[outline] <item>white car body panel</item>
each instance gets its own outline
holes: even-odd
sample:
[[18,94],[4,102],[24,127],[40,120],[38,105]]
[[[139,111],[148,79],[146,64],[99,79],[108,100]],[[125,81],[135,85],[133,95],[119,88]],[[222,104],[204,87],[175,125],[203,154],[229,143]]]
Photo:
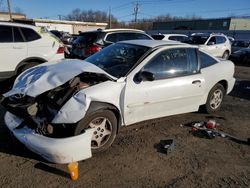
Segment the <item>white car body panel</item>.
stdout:
[[56,163],[64,164],[82,160],[92,157],[91,148],[91,140],[94,129],[87,129],[85,133],[77,136],[66,138],[51,138],[47,137],[37,134],[32,130],[26,127],[19,129],[15,129],[23,120],[8,112],[7,112],[5,116],[5,122],[10,131],[14,134],[14,136],[28,148],[32,151],[40,155],[47,160],[51,162]]
[[5,72],[9,71],[10,72],[15,70],[17,65],[17,61],[18,63],[20,62],[27,57],[27,44],[25,43],[18,42],[14,43],[0,43],[0,53],[1,61],[0,72]]
[[[171,115],[195,111],[197,111],[200,103],[201,98],[204,93],[204,80],[201,74],[196,74],[180,78],[180,77],[166,79],[160,80],[156,80],[152,82],[147,81],[143,81],[140,83],[136,83],[133,81],[134,77],[150,60],[152,58],[158,53],[172,47],[165,47],[156,51],[149,56],[137,67],[131,72],[127,79],[127,83],[132,83],[126,85],[124,103],[124,114],[125,124],[127,125],[142,121],[166,116]],[[192,84],[192,81],[200,80],[201,82],[197,84]]]

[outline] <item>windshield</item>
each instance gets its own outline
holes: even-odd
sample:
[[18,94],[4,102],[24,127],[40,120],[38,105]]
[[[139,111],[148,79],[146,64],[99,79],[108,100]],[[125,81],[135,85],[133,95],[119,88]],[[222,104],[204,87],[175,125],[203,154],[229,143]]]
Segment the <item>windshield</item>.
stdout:
[[136,63],[149,49],[148,47],[129,44],[120,43],[116,43],[105,48],[99,52],[85,59],[86,61],[91,63],[97,66],[105,71],[111,75],[118,78],[125,76]]
[[205,44],[205,43],[209,37],[210,36],[200,36],[196,35],[198,36],[191,36],[187,42],[187,43],[192,44],[200,45]]

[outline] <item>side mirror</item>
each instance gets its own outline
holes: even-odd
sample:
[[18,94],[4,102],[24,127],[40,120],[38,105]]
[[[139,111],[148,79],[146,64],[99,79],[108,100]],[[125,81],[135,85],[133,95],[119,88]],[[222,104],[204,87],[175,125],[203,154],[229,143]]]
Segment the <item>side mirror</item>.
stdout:
[[214,42],[208,42],[207,46],[208,45],[214,45],[216,43]]
[[136,80],[140,82],[143,81],[154,81],[155,79],[155,77],[153,73],[147,71],[143,71],[138,73],[137,72],[136,79]]

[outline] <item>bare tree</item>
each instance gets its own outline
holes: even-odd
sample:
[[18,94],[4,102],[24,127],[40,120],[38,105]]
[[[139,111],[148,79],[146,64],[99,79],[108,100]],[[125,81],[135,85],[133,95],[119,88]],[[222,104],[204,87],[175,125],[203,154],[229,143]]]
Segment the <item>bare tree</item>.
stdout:
[[[95,10],[87,10],[74,9],[71,13],[66,16],[65,15],[66,20],[77,21],[96,22],[108,22],[108,21],[109,18],[108,13],[98,10],[94,11]],[[117,21],[117,20],[112,14],[111,16],[112,22],[116,23]]]

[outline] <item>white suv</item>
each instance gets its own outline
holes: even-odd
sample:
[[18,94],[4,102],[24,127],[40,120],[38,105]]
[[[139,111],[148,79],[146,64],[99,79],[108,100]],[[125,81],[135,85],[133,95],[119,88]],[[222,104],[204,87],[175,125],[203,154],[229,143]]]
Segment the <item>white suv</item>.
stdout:
[[59,60],[64,58],[64,48],[62,43],[58,39],[48,32],[39,27],[37,27],[30,25],[14,23],[6,22],[0,22],[0,57],[1,61],[0,66],[0,80],[3,80],[19,74],[26,69],[41,63],[48,61],[52,61]]
[[217,34],[211,33],[213,34],[201,33],[195,33],[193,34],[192,34],[189,40],[190,45],[191,44],[198,45],[200,49],[216,57],[221,57],[224,59],[228,59],[230,54],[231,54],[231,44],[229,40],[226,35],[221,34]]

